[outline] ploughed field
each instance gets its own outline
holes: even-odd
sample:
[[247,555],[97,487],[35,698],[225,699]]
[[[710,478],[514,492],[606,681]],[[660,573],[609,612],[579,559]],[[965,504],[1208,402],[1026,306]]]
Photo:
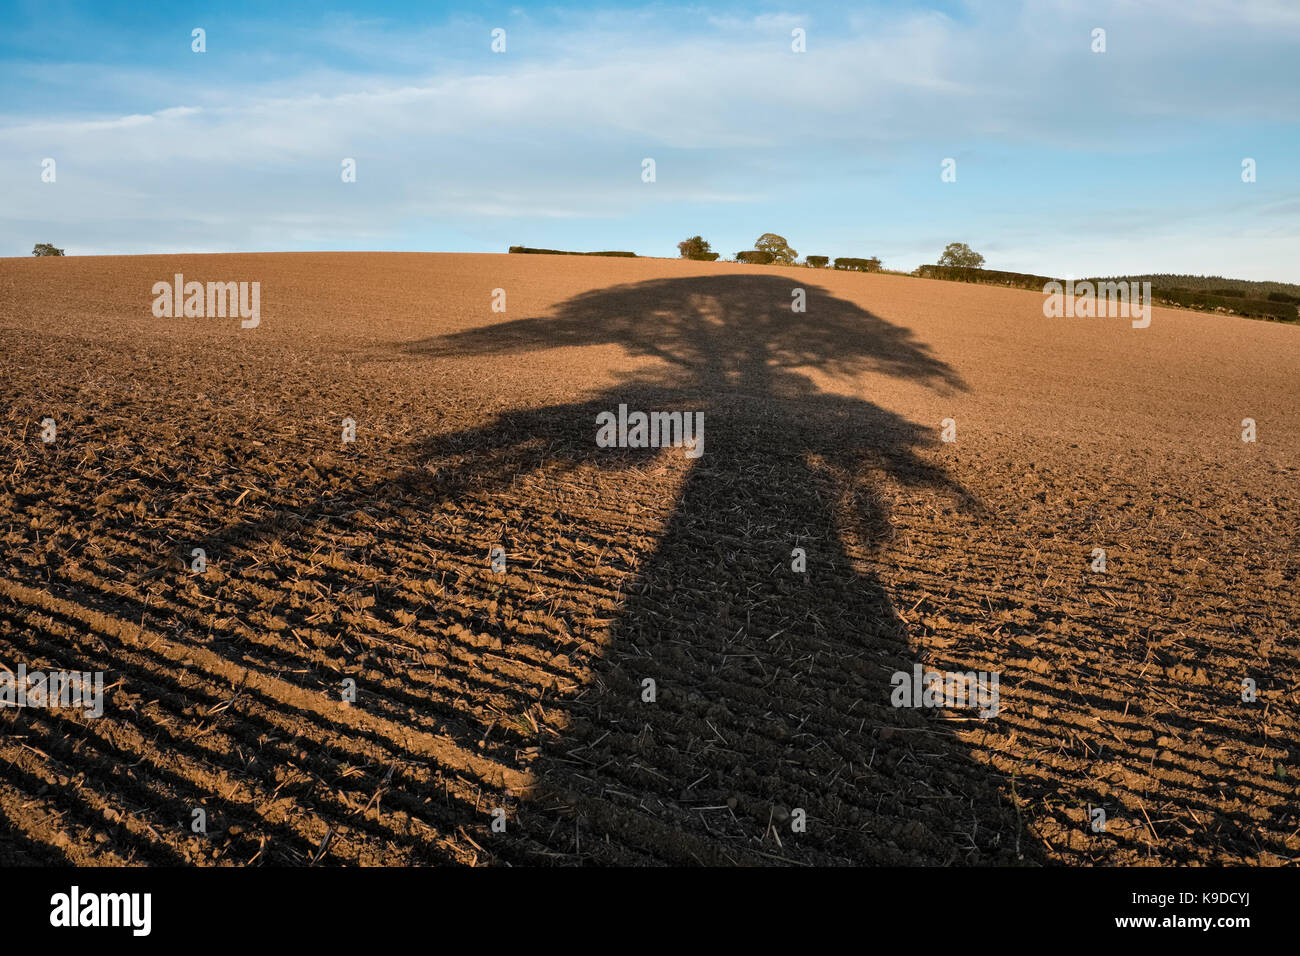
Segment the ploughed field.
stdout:
[[[1122,318],[1045,318],[1037,293],[882,275],[672,261],[500,255],[278,254],[0,260],[0,666],[0,682],[34,671],[103,672],[103,716],[55,706],[0,707],[0,864],[1239,864],[1284,865],[1300,858],[1297,530],[1300,513],[1300,328],[1157,308],[1145,330]],[[260,283],[260,324],[242,329],[239,317],[155,317],[153,285],[187,281]],[[620,410],[703,413],[696,450],[598,444],[597,417]],[[976,673],[997,695],[996,712],[912,693],[919,673]]]

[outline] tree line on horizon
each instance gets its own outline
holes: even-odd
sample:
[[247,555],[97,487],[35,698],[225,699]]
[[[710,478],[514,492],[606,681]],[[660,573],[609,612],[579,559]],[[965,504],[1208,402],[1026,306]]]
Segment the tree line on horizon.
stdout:
[[[1152,282],[1152,298],[1163,304],[1193,309],[1290,322],[1299,321],[1300,286],[1284,283],[1161,274],[1086,280],[1093,282]],[[935,264],[918,266],[911,274],[918,277],[989,284],[1040,291],[1049,283],[1063,281],[1054,277],[985,269],[985,258],[965,243],[954,242],[947,245]],[[796,265],[798,254],[783,236],[773,233],[765,233],[756,240],[754,249],[738,252],[733,260],[739,263],[771,265]],[[719,257],[698,234],[678,244],[680,257],[713,262]],[[875,272],[881,271],[881,259],[842,258],[834,259],[834,269]],[[830,261],[828,256],[807,255],[803,264],[810,268],[825,268]]]
[[[1217,276],[1160,273],[1092,278],[1082,281],[1095,283],[1118,282],[1151,282],[1152,296],[1162,304],[1294,323],[1300,321],[1300,284],[1272,281],[1233,279]],[[984,269],[985,258],[962,242],[949,243],[934,265],[921,265],[910,274],[918,277],[994,284],[1006,287],[1040,290],[1049,282],[1064,282],[1057,277]],[[756,239],[754,249],[736,252],[735,263],[798,266],[798,254],[783,236],[768,232]],[[681,258],[701,261],[716,261],[721,256],[698,234],[677,244]],[[636,258],[638,254],[628,251],[581,252],[516,246],[509,247],[510,254],[536,254],[601,256]],[[833,269],[867,272],[883,271],[880,258],[839,257],[834,260]],[[31,254],[37,257],[64,257],[65,251],[49,243],[36,243]],[[807,255],[802,266],[809,268],[826,268],[832,260],[826,255]]]
[[[756,239],[753,250],[743,250],[735,254],[734,261],[739,263],[756,264],[797,265],[798,254],[783,236],[769,232]],[[965,270],[981,269],[985,260],[983,256],[975,252],[965,243],[950,243],[940,255],[939,266]],[[697,235],[678,243],[680,257],[700,261],[717,261],[719,254],[711,250],[709,242]],[[837,257],[833,263],[833,268],[848,271],[879,272],[883,266],[880,258]],[[830,257],[823,255],[806,255],[803,265],[809,268],[826,268],[831,262]]]

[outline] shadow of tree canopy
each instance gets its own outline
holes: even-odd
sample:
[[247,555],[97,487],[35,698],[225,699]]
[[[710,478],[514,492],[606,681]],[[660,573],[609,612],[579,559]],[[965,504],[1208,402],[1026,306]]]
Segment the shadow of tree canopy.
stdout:
[[[909,332],[794,276],[787,280],[769,276],[727,275],[658,280],[587,292],[566,301],[555,316],[513,320],[410,344],[411,353],[429,356],[521,354],[547,348],[615,344],[632,355],[662,358],[669,370],[658,380],[666,387],[714,393],[729,390],[766,398],[807,396],[817,391],[808,379],[792,370],[811,367],[846,378],[869,370],[952,388],[963,387],[958,375]],[[804,289],[806,312],[793,312],[793,289]]]

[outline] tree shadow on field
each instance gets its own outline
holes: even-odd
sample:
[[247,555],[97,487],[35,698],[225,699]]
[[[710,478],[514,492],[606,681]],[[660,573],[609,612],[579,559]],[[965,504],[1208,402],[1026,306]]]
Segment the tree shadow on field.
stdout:
[[[890,707],[891,675],[924,660],[865,561],[891,531],[880,482],[893,481],[979,507],[949,476],[916,454],[935,434],[865,400],[821,392],[807,372],[845,381],[872,372],[949,391],[964,388],[957,375],[909,333],[796,277],[726,275],[650,281],[585,293],[564,303],[553,316],[511,321],[411,344],[410,352],[423,357],[523,357],[543,349],[611,344],[660,362],[586,401],[500,415],[485,425],[430,440],[412,476],[425,497],[444,502],[505,488],[522,476],[572,491],[566,472],[596,473],[600,492],[627,496],[606,506],[638,530],[629,497],[669,517],[610,604],[608,640],[585,688],[563,704],[570,723],[532,765],[539,787],[518,814],[518,827],[547,857],[587,862],[760,863],[778,860],[819,864],[1012,862],[1038,858],[1034,841],[1022,831],[998,773],[971,759],[968,747],[929,712]],[[692,460],[680,450],[598,448],[597,414],[630,411],[704,412],[704,454]],[[600,579],[597,553],[573,555],[577,578]],[[561,527],[561,533],[619,538],[616,529]],[[795,286],[807,293],[806,313],[790,309]],[[806,572],[792,570],[795,547],[806,552]],[[654,680],[655,700],[646,701],[646,679]]]

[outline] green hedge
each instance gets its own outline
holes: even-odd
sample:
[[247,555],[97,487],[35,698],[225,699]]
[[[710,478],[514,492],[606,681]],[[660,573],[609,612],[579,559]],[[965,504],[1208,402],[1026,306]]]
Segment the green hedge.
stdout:
[[1051,277],[994,270],[932,265],[922,265],[915,271],[919,277],[974,282],[1041,291],[1047,283],[1060,280]]
[[814,268],[822,268],[826,267],[829,261],[829,257],[823,256],[810,255],[805,257],[805,261],[808,266]]
[[689,259],[695,261],[716,261],[719,257],[719,253],[713,252],[709,252],[707,253],[699,253],[686,257]]
[[1296,304],[1291,302],[1281,302],[1269,299],[1255,299],[1232,295],[1211,294],[1187,289],[1169,288],[1152,288],[1152,297],[1158,301],[1190,308],[1212,311],[1219,308],[1247,317],[1259,317],[1291,322],[1300,321]]
[[834,267],[838,269],[867,272],[876,272],[880,270],[881,262],[879,258],[873,257],[868,259],[848,257],[835,258]]
[[579,255],[625,257],[636,257],[636,253],[625,251],[613,251],[579,252],[533,248],[521,246],[511,246],[508,251],[512,254],[536,254],[559,255]]
[[753,250],[748,250],[736,253],[736,260],[741,263],[758,264],[770,264],[775,260],[772,252]]

